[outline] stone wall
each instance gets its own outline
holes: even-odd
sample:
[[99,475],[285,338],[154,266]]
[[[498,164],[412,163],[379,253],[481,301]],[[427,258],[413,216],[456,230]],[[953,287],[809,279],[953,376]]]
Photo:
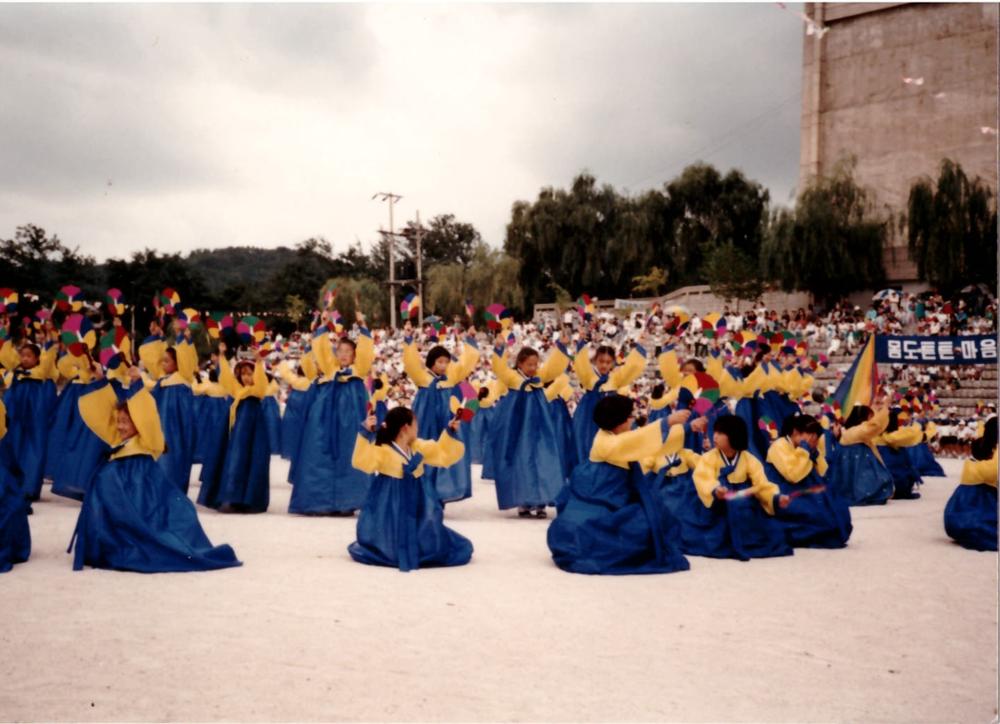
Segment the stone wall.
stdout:
[[[829,172],[840,158],[856,156],[858,180],[875,191],[879,203],[897,219],[905,209],[911,183],[922,176],[935,177],[942,157],[958,161],[970,178],[981,176],[997,191],[997,136],[981,132],[982,126],[997,130],[998,76],[998,6],[994,4],[905,4],[806,3],[806,13],[829,28],[819,40],[815,35],[805,35],[803,59],[803,99],[800,184],[813,174]],[[916,267],[907,259],[905,233],[896,226],[886,262],[890,280],[914,280]],[[905,83],[904,78],[923,81]]]

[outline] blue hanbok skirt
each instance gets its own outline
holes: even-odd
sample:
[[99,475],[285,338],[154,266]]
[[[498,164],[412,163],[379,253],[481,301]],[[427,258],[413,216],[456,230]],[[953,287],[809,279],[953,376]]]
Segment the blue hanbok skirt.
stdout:
[[[600,399],[612,393],[601,392],[596,387],[584,393],[578,402],[572,417],[572,424],[570,440],[574,451],[573,461],[574,465],[589,461],[590,450],[599,428],[593,418],[595,408]],[[605,377],[599,382],[600,386],[606,382]]]
[[693,474],[690,470],[681,474],[671,475],[669,469],[662,476],[657,473],[647,473],[647,478],[657,482],[657,487],[661,497],[668,508],[675,517],[680,515],[685,509],[697,496],[693,481]]
[[218,507],[214,505],[209,505],[209,501],[218,494],[219,486],[228,446],[230,409],[232,402],[231,398],[204,396],[197,401],[200,409],[198,432],[198,448],[202,466],[199,477],[201,485],[197,503],[211,507]]
[[557,516],[547,531],[548,545],[557,567],[570,572],[611,575],[665,573],[688,570],[690,565],[680,550],[680,526],[659,493],[657,476],[644,476],[635,464],[629,469],[588,461],[576,466],[568,484],[559,495]]
[[0,442],[0,446],[5,449],[4,458],[7,462],[8,470],[25,496],[30,500],[39,500],[46,464],[47,441],[57,401],[56,387],[50,380],[18,379],[5,393],[3,397],[9,423],[7,433]]
[[911,463],[921,477],[944,477],[945,473],[942,467],[935,458],[931,449],[927,442],[923,442],[917,445],[906,448],[905,449]]
[[0,461],[0,573],[10,571],[13,565],[28,560],[31,549],[31,541],[27,510],[29,506],[19,486]]
[[286,405],[281,421],[281,458],[291,461],[298,451],[301,440],[307,412],[307,405],[309,397],[308,391],[291,389],[286,400]]
[[298,454],[293,458],[290,477],[293,487],[288,513],[315,515],[354,512],[364,504],[372,476],[354,468],[352,462],[354,448],[360,426],[365,418],[368,394],[362,380],[355,378],[345,382],[333,381],[311,386],[309,394],[308,411]]
[[848,504],[836,496],[823,478],[814,471],[796,484],[789,483],[771,463],[765,463],[765,470],[769,479],[780,487],[781,494],[786,495],[820,486],[826,487],[824,491],[802,495],[790,501],[787,509],[775,504],[775,515],[783,525],[789,545],[797,547],[836,549],[845,547],[853,530],[852,520]]
[[484,464],[485,448],[488,443],[490,433],[489,428],[491,419],[495,412],[495,407],[491,406],[487,408],[480,408],[469,425],[469,452],[471,464]]
[[398,568],[401,572],[430,567],[465,565],[470,561],[474,546],[469,540],[443,524],[443,509],[436,490],[425,476],[418,478],[412,477],[412,465],[407,467],[403,478],[399,479],[380,474],[374,477],[357,521],[357,540],[348,547],[351,558],[360,563]]
[[[420,434],[428,439],[437,439],[447,426],[453,416],[450,406],[452,397],[459,394],[456,388],[439,388],[440,379],[434,379],[430,385],[418,389],[413,401],[413,412],[417,419]],[[455,502],[471,497],[472,491],[471,477],[470,432],[468,425],[461,425],[458,436],[466,447],[465,455],[456,464],[447,468],[425,468],[424,475],[437,491],[439,499],[444,503]]]
[[76,500],[83,500],[86,489],[96,470],[106,457],[106,444],[87,427],[80,414],[78,404],[80,397],[103,385],[104,381],[97,381],[86,384],[71,382],[64,387],[59,399],[48,440],[46,457],[47,477],[52,480],[52,493]]
[[194,505],[166,476],[150,455],[136,455],[106,462],[99,468],[84,499],[76,526],[74,570],[81,570],[84,566],[146,573],[208,570],[242,565],[229,545],[213,546],[200,525]]
[[[564,479],[568,480],[574,468],[582,461],[578,456],[578,447],[575,443],[574,423],[565,401],[560,398],[549,403],[556,431],[556,438],[560,445],[562,467]],[[589,459],[589,448],[586,456],[583,460]],[[591,445],[594,440],[591,436]]]
[[158,384],[152,390],[166,443],[166,450],[157,461],[167,478],[173,482],[183,492],[187,494],[194,455],[196,428],[198,421],[195,415],[195,399],[191,388],[184,384],[162,386]]
[[257,397],[247,397],[239,403],[235,421],[230,431],[225,456],[217,485],[203,486],[198,503],[213,508],[230,507],[237,512],[257,513],[266,511],[269,504],[270,443],[261,403]]
[[552,414],[542,388],[521,390],[510,390],[496,420],[494,440],[497,448],[492,452],[498,505],[501,510],[513,508],[554,505],[565,482],[560,441]]
[[282,448],[281,437],[281,416],[278,402],[273,395],[268,395],[262,401],[262,409],[267,428],[269,440],[269,446],[273,454],[279,453]]
[[944,524],[947,535],[965,548],[980,551],[998,551],[998,542],[997,487],[989,484],[959,484],[949,499],[944,510]]
[[892,477],[894,488],[893,499],[915,499],[920,497],[920,493],[915,491],[922,483],[921,476],[912,464],[906,448],[894,448],[890,446],[879,445],[878,450],[886,466]]
[[[682,549],[685,554],[716,558],[732,558],[744,561],[757,558],[793,555],[793,550],[787,541],[781,523],[767,512],[753,496],[728,500],[713,499],[711,507],[706,508],[696,494],[681,513]],[[749,482],[736,484],[720,480],[720,484],[735,492],[751,487]]]
[[895,490],[892,475],[883,463],[879,461],[872,450],[864,443],[838,446],[837,454],[829,464],[829,469],[826,476],[827,483],[831,486],[835,495],[852,506],[885,504],[892,496]]

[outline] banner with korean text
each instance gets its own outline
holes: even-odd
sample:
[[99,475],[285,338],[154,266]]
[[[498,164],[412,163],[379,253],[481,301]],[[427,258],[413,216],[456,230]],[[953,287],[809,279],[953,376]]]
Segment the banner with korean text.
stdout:
[[988,335],[950,336],[914,336],[876,335],[876,361],[880,363],[919,365],[970,365],[997,364],[997,337]]

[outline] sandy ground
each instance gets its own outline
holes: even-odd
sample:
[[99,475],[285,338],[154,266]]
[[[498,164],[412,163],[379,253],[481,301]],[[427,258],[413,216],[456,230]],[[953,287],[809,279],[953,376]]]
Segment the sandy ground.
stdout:
[[[448,523],[473,540],[476,550],[471,566],[406,573],[354,564],[345,552],[354,535],[354,520],[288,516],[289,486],[274,483],[270,513],[245,518],[199,510],[212,541],[232,543],[245,566],[209,573],[147,575],[93,570],[74,573],[65,551],[79,507],[47,492],[31,520],[34,548],[31,560],[0,579],[0,720],[591,720],[924,721],[989,722],[997,712],[997,555],[965,551],[945,538],[941,515],[960,465],[947,460],[948,479],[929,479],[920,501],[891,502],[887,507],[854,509],[856,532],[844,551],[799,550],[794,557],[745,563],[691,558],[692,571],[660,576],[592,577],[563,573],[552,565],[545,542],[546,522],[517,519],[497,511],[492,485],[477,483],[473,500],[448,507]],[[287,464],[274,458],[271,480],[284,480]]]

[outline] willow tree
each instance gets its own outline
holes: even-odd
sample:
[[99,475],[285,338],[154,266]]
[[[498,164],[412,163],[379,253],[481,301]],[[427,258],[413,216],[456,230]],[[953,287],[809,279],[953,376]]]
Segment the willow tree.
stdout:
[[920,179],[911,186],[907,208],[908,241],[911,258],[916,262],[919,278],[947,292],[975,283],[985,283],[995,290],[997,283],[997,215],[994,193],[982,179],[969,180],[959,164],[945,158],[941,163],[937,183],[928,178]]
[[885,279],[883,251],[889,231],[889,219],[877,208],[873,193],[860,186],[854,178],[854,160],[837,163],[830,176],[812,178],[797,199],[795,208],[778,210],[773,214],[760,254],[761,270],[766,279],[776,282],[786,291],[805,291],[828,303],[854,291],[881,287]]

